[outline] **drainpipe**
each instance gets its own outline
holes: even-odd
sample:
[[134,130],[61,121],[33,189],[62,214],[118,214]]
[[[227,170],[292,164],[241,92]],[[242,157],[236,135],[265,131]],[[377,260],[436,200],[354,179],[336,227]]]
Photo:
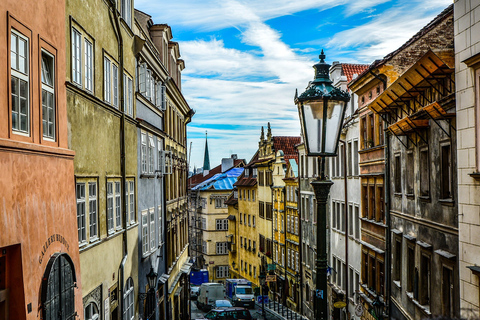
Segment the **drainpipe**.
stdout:
[[118,44],[119,66],[119,95],[120,99],[119,104],[121,110],[120,143],[120,153],[121,177],[123,194],[122,198],[123,226],[122,238],[123,242],[123,257],[119,269],[119,300],[121,307],[121,315],[123,315],[125,310],[125,306],[122,299],[124,290],[124,271],[125,265],[128,255],[127,230],[126,200],[125,194],[126,176],[125,138],[125,117],[124,94],[124,83],[123,78],[124,70],[123,39],[119,22],[119,15],[116,6],[116,1],[110,0],[109,4],[110,8],[113,13],[114,18],[109,14],[110,20],[114,29]]
[[391,228],[391,218],[390,211],[391,207],[390,184],[391,180],[390,173],[390,135],[388,129],[385,129],[385,134],[384,136],[386,140],[385,155],[385,173],[384,177],[385,193],[385,206],[386,228],[386,255],[385,259],[386,261],[385,265],[386,293],[385,301],[387,313],[388,313],[387,318],[389,318],[391,314],[391,300],[390,302],[391,294]]
[[[298,169],[297,176],[298,184],[298,188],[299,189],[295,190],[297,199],[297,212],[299,219],[299,236],[300,234],[299,241],[300,239],[299,243],[300,249],[299,247],[300,271],[300,276],[299,291],[298,289],[300,307],[299,312],[300,310],[300,315],[303,316],[303,280],[303,263],[302,265],[303,259],[303,254],[302,248],[303,250],[302,231],[302,222],[301,215],[302,217],[301,204],[301,180],[299,176],[300,169]],[[299,162],[299,166],[300,168],[300,164]],[[318,166],[318,161],[317,164]]]
[[349,303],[349,296],[348,292],[349,284],[348,274],[349,270],[348,247],[349,233],[348,205],[348,200],[347,177],[347,158],[346,151],[347,145],[345,141],[339,139],[339,142],[343,144],[343,150],[342,154],[343,158],[343,162],[344,184],[344,197],[345,201],[344,205],[345,219],[345,256],[346,270],[347,274],[345,277],[345,288],[346,295],[345,299],[346,305],[346,314],[348,320],[349,318],[349,313],[348,309]]

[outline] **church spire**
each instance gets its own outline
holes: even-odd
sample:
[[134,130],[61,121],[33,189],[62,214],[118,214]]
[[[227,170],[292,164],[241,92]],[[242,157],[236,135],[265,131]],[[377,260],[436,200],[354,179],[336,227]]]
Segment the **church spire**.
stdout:
[[209,153],[208,150],[207,134],[207,130],[206,132],[206,136],[205,149],[204,155],[203,170],[205,171],[209,171],[210,169]]

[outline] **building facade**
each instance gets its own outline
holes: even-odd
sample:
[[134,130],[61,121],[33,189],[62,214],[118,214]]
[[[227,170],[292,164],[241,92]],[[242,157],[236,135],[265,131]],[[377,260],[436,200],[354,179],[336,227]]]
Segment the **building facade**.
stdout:
[[[359,116],[357,110],[357,97],[352,92],[345,114],[345,118],[338,151],[338,156],[329,160],[329,176],[334,183],[331,188],[330,193],[329,206],[331,214],[329,226],[330,230],[330,241],[331,247],[329,259],[329,265],[332,269],[329,280],[332,290],[331,294],[333,303],[337,301],[344,301],[347,305],[347,309],[331,308],[332,315],[338,319],[358,319],[354,312],[358,299],[361,264],[360,224],[360,201],[361,187],[359,171],[359,141],[360,137]],[[364,71],[368,66],[333,62],[330,71],[330,77],[335,87],[348,91],[348,83]]]
[[455,68],[456,104],[456,131],[457,145],[458,191],[459,263],[460,291],[460,314],[462,318],[478,318],[480,314],[479,280],[480,272],[480,242],[478,238],[480,224],[479,201],[480,197],[479,188],[480,157],[478,140],[480,123],[480,115],[479,111],[480,105],[480,52],[479,48],[480,34],[475,30],[480,26],[477,13],[480,7],[480,1],[454,1]]
[[198,174],[203,177],[192,176],[190,184],[190,199],[194,195],[196,199],[195,203],[199,203],[197,218],[200,224],[202,232],[201,244],[202,248],[201,255],[197,256],[198,260],[203,262],[203,265],[198,265],[199,268],[208,270],[209,274],[209,278],[211,282],[224,282],[225,279],[230,278],[229,272],[228,249],[228,241],[229,215],[227,201],[231,195],[234,187],[233,186],[237,179],[243,172],[244,161],[236,159],[236,154],[231,157],[222,159],[222,164],[214,168],[205,176]]
[[2,207],[0,214],[0,319],[51,319],[61,313],[61,319],[71,319],[77,315],[83,318],[81,267],[75,218],[74,154],[68,142],[67,105],[65,78],[67,71],[65,31],[65,1],[45,1],[34,6],[29,6],[22,2],[8,0],[0,2],[0,39],[3,44],[0,50],[0,69],[4,75],[0,80],[2,102],[0,109],[0,178]]
[[[133,92],[135,69],[135,59],[132,49],[134,42],[133,31],[133,2],[124,0],[117,3],[89,1],[88,5],[74,1],[67,1],[66,13],[67,63],[66,81],[67,87],[67,105],[69,129],[69,147],[75,151],[75,177],[77,204],[77,217],[81,265],[84,281],[83,302],[87,318],[96,317],[118,319],[125,313],[135,315],[138,309],[137,298],[138,286],[136,282],[138,261],[137,256],[138,219],[136,209],[137,144]],[[104,261],[102,268],[98,268],[98,256]]]

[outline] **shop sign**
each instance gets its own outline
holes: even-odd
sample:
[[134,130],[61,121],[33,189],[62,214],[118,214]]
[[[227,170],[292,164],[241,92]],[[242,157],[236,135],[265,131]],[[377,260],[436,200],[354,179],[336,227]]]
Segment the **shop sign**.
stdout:
[[64,245],[68,252],[69,250],[69,244],[65,238],[62,235],[58,234],[54,234],[50,236],[49,236],[42,247],[42,248],[39,259],[39,264],[42,264],[43,259],[50,245],[54,243],[55,242],[59,242]]
[[334,308],[336,308],[340,309],[346,307],[346,303],[343,301],[338,301],[334,303]]
[[276,282],[276,275],[266,275],[266,282]]

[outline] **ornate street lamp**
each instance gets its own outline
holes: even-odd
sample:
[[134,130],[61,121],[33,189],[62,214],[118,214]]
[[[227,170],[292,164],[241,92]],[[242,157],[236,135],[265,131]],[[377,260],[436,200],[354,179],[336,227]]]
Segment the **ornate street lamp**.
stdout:
[[295,102],[298,107],[302,130],[305,143],[307,156],[319,156],[321,161],[320,177],[311,182],[317,202],[317,237],[316,241],[317,247],[316,272],[315,319],[327,320],[328,315],[327,290],[327,246],[326,231],[327,201],[332,181],[325,179],[325,157],[332,157],[337,155],[338,143],[343,123],[346,106],[351,96],[346,92],[333,86],[329,76],[330,65],[325,63],[325,55],[322,49],[320,56],[320,61],[312,67],[315,69],[315,78],[299,97],[296,92]]
[[155,272],[154,271],[152,266],[149,272],[146,276],[149,287],[149,290],[145,293],[139,293],[139,299],[141,300],[145,300],[146,298],[145,313],[145,319],[151,319],[152,316],[154,316],[156,303],[155,302],[155,289],[157,281],[157,273]]
[[384,303],[380,300],[380,296],[378,294],[375,300],[372,304],[375,314],[376,319],[379,320],[383,320],[383,313]]
[[149,290],[153,289],[154,290],[156,285],[157,279],[157,274],[158,273],[154,272],[153,267],[151,267],[150,272],[146,275],[149,286]]

